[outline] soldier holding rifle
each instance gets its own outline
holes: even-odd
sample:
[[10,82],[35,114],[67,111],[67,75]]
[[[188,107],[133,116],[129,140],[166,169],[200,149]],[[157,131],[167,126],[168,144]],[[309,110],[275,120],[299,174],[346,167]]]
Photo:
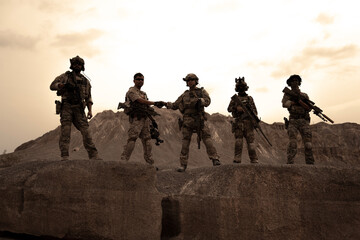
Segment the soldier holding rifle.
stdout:
[[[61,96],[61,101],[55,101],[57,114],[60,114],[61,129],[59,143],[61,155],[61,160],[64,161],[69,160],[69,149],[71,133],[71,125],[73,124],[81,133],[83,137],[83,144],[88,153],[89,159],[98,160],[103,160],[98,156],[98,152],[92,139],[89,129],[88,119],[92,119],[92,107],[93,103],[91,95],[91,86],[89,80],[80,72],[85,70],[85,63],[83,58],[77,56],[70,59],[70,69],[73,71],[68,71],[55,78],[55,80],[50,84],[50,90],[57,91],[57,96]],[[88,112],[85,116],[85,108],[88,107]]]
[[236,84],[235,91],[239,93],[232,96],[230,103],[227,110],[233,114],[231,115],[235,118],[235,122],[232,123],[232,131],[235,136],[235,144],[234,163],[241,163],[243,144],[243,138],[246,138],[248,152],[251,163],[258,163],[258,158],[256,152],[254,140],[255,140],[254,130],[258,129],[265,139],[271,146],[271,144],[267,138],[264,134],[259,124],[260,120],[257,116],[257,110],[253,98],[246,93],[249,88],[244,78],[235,79]]
[[[153,166],[154,162],[152,156],[152,147],[150,143],[151,137],[151,128],[158,128],[156,123],[152,116],[158,115],[150,105],[154,105],[160,108],[164,105],[162,102],[157,102],[149,101],[145,92],[141,90],[144,83],[144,76],[140,73],[136,73],[134,76],[134,86],[129,88],[128,92],[126,94],[126,100],[124,109],[125,113],[129,116],[130,127],[128,131],[128,139],[121,156],[121,160],[129,161],[129,160],[134,149],[137,138],[140,138],[143,146],[144,154],[144,158],[147,163]],[[123,107],[123,104],[119,104],[118,109]],[[157,146],[162,140],[158,139]]]
[[322,110],[316,106],[314,102],[311,101],[306,93],[300,91],[300,87],[302,80],[299,75],[291,75],[287,81],[287,85],[291,87],[291,91],[289,88],[285,87],[283,91],[284,95],[282,101],[282,106],[288,109],[290,115],[288,121],[285,117],[285,122],[288,133],[289,139],[289,143],[287,151],[287,164],[293,164],[297,151],[297,135],[299,131],[300,133],[304,144],[305,160],[306,164],[314,164],[314,159],[312,149],[312,133],[310,129],[310,117],[309,112],[313,109],[313,113],[320,117],[322,120],[327,121],[333,122],[329,117],[322,113]]
[[190,73],[183,79],[189,88],[173,103],[170,102],[166,103],[166,108],[175,110],[179,109],[183,115],[183,119],[180,119],[179,124],[183,136],[182,143],[182,147],[180,155],[180,162],[181,166],[178,169],[179,172],[183,172],[186,170],[189,156],[189,146],[193,132],[197,134],[197,138],[198,148],[200,148],[200,142],[202,139],[205,144],[208,156],[214,166],[220,165],[219,157],[211,139],[210,131],[206,123],[206,118],[204,108],[210,105],[211,101],[209,95],[205,89],[196,87],[199,80],[196,74]]

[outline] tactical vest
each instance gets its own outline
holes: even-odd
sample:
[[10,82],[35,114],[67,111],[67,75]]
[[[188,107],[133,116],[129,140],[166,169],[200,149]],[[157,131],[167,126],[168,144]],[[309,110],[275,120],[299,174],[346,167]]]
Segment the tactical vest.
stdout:
[[310,116],[309,111],[308,111],[305,109],[299,104],[294,100],[293,101],[291,96],[289,96],[290,100],[291,100],[296,104],[294,104],[289,108],[288,109],[290,115],[289,118],[292,119],[303,119],[310,120]]
[[[246,112],[241,112],[237,111],[236,106],[237,108],[237,106],[234,101],[234,105],[231,113],[234,118],[241,120],[248,118],[250,118],[251,117],[244,113]],[[240,96],[236,95],[244,105],[249,105],[252,111],[254,111],[254,109],[252,109],[252,107],[250,103],[251,97],[247,95],[243,96]]]
[[88,82],[86,78],[81,75],[77,78],[74,73],[73,73],[69,71],[66,72],[67,80],[67,81],[63,89],[59,90],[56,94],[62,96],[64,102],[70,103],[70,104],[74,105],[81,104],[85,104],[86,95],[86,91]]
[[150,116],[154,116],[157,115],[157,114],[153,108],[148,105],[140,103],[137,101],[133,102],[128,100],[127,96],[125,99],[125,104],[130,106],[124,109],[124,113],[128,115],[129,115],[130,118],[136,118],[139,120],[143,118],[146,118]]
[[180,113],[181,112],[186,115],[191,115],[202,114],[205,112],[204,107],[205,106],[194,105],[193,103],[195,98],[196,99],[203,98],[203,88],[197,88],[191,91],[189,90],[186,91],[183,99],[184,105],[183,112],[179,106]]

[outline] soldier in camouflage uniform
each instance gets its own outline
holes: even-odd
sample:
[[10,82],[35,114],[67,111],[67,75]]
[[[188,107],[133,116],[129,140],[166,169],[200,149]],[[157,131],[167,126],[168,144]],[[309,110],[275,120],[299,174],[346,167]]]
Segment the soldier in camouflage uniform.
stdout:
[[[309,124],[310,124],[310,117],[309,112],[311,109],[307,110],[297,103],[297,99],[293,99],[290,95],[284,94],[282,101],[282,107],[287,108],[290,114],[289,118],[288,129],[289,143],[287,151],[287,164],[294,164],[294,158],[297,152],[297,135],[299,131],[303,141],[305,152],[305,158],[306,164],[314,164],[314,159],[312,151],[312,135]],[[306,98],[309,99],[308,95],[300,91],[299,87],[301,84],[301,77],[298,75],[291,75],[287,81],[287,85],[290,86],[292,91],[296,93],[300,94]]]
[[191,139],[193,133],[199,133],[201,138],[206,146],[207,153],[214,166],[220,165],[219,157],[211,139],[210,131],[206,123],[205,113],[204,108],[210,105],[211,100],[208,94],[205,89],[195,87],[198,83],[198,78],[195,74],[191,73],[182,79],[186,82],[190,90],[186,90],[174,103],[169,102],[165,104],[168,109],[177,110],[178,108],[183,115],[183,119],[181,128],[183,137],[182,142],[182,147],[180,155],[180,161],[181,167],[177,170],[180,172],[184,172],[187,167],[189,155],[189,147]]
[[[78,56],[70,59],[70,69],[73,71],[68,71],[61,75],[55,78],[55,80],[50,84],[50,90],[57,91],[57,96],[61,96],[61,105],[59,113],[60,114],[61,130],[59,144],[62,160],[69,160],[69,148],[71,132],[71,124],[73,123],[76,128],[80,131],[83,137],[83,144],[88,153],[89,159],[101,160],[98,156],[98,152],[92,140],[89,130],[88,119],[92,119],[92,108],[93,102],[91,96],[91,86],[89,80],[83,75],[80,72],[85,70],[84,65],[84,60]],[[88,109],[87,117],[84,110],[86,106]]]
[[[242,152],[243,146],[243,138],[246,138],[248,152],[251,163],[258,163],[258,159],[255,148],[255,142],[254,126],[252,122],[250,117],[244,111],[244,109],[233,100],[231,100],[227,110],[231,113],[235,120],[232,124],[232,131],[235,136],[235,144],[234,163],[241,163]],[[235,90],[239,94],[235,94],[235,97],[238,97],[241,102],[245,105],[248,105],[252,112],[257,116],[257,110],[253,98],[246,93],[248,89],[247,83],[245,82],[244,78],[239,78],[239,81],[237,78]]]
[[125,104],[129,106],[127,113],[129,116],[130,127],[128,131],[128,139],[121,156],[121,160],[129,161],[129,160],[134,149],[137,138],[141,139],[143,147],[145,161],[151,165],[153,165],[154,161],[152,157],[152,151],[150,129],[151,120],[149,119],[150,105],[155,105],[159,107],[164,105],[160,102],[155,102],[149,101],[147,96],[145,92],[140,90],[144,83],[144,76],[140,73],[136,73],[134,76],[134,86],[129,88],[128,92],[126,94],[126,100]]

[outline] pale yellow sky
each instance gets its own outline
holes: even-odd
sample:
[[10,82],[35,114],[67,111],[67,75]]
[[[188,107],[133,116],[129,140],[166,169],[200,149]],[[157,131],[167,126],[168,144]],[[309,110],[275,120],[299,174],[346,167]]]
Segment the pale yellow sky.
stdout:
[[[9,153],[22,143],[34,139],[59,126],[59,116],[54,114],[56,94],[48,89],[55,77],[69,69],[69,58],[79,55],[85,59],[85,74],[91,78],[94,114],[109,109],[116,111],[117,102],[124,100],[125,92],[133,85],[132,78],[137,71],[145,75],[144,89],[151,100],[173,101],[187,88],[181,78],[193,71],[200,79],[200,85],[208,89],[213,103],[206,110],[210,113],[218,112],[227,115],[226,109],[234,90],[234,78],[244,76],[250,88],[248,93],[253,96],[261,119],[268,123],[281,122],[287,111],[281,107],[282,90],[286,85],[285,81],[292,74],[299,74],[303,79],[302,90],[337,123],[352,122],[360,123],[360,98],[358,92],[360,83],[357,79],[360,75],[359,59],[360,21],[358,15],[359,3],[355,0],[305,0],[301,1],[289,0],[238,0],[122,0],[0,0],[0,104],[1,108],[0,129],[0,155],[5,149]],[[312,114],[312,123],[322,121]]]

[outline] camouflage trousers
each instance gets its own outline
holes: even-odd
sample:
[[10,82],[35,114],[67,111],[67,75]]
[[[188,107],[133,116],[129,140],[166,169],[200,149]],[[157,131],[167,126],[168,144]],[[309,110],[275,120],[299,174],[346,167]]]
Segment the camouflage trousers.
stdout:
[[71,134],[71,124],[73,123],[76,128],[81,132],[83,139],[83,144],[88,153],[89,158],[93,158],[98,156],[98,152],[92,140],[89,130],[89,126],[88,121],[83,108],[79,105],[71,105],[67,103],[63,103],[60,115],[61,128],[61,132],[59,141],[59,145],[61,153],[61,157],[69,156],[69,149]]
[[[182,147],[180,155],[180,164],[185,167],[188,163],[189,153],[189,148],[191,140],[193,133],[196,133],[196,126],[194,125],[194,121],[188,117],[184,116],[184,120],[182,130]],[[213,142],[211,138],[210,131],[205,120],[204,126],[201,132],[201,139],[205,145],[207,153],[208,156],[210,160],[219,159],[216,148],[214,147]]]
[[314,163],[314,159],[312,149],[312,134],[310,130],[309,121],[304,119],[290,119],[288,129],[289,143],[287,151],[287,163],[291,164],[295,162],[293,160],[297,153],[297,135],[299,131],[304,145],[305,158],[305,162],[308,164],[312,164]]
[[256,152],[255,142],[254,127],[250,120],[236,120],[233,124],[233,130],[235,137],[235,145],[234,158],[234,162],[240,163],[242,158],[243,143],[243,139],[245,138],[247,143],[247,147],[250,160],[253,164],[258,162],[258,158]]
[[155,162],[152,158],[152,148],[150,140],[151,140],[150,129],[150,125],[151,121],[147,118],[143,118],[139,120],[136,118],[134,118],[130,120],[130,127],[128,131],[128,138],[127,143],[124,147],[123,154],[122,152],[121,159],[124,160],[128,161],[129,160],[134,149],[137,138],[140,138],[142,142],[144,155],[144,158],[146,162],[152,165]]

